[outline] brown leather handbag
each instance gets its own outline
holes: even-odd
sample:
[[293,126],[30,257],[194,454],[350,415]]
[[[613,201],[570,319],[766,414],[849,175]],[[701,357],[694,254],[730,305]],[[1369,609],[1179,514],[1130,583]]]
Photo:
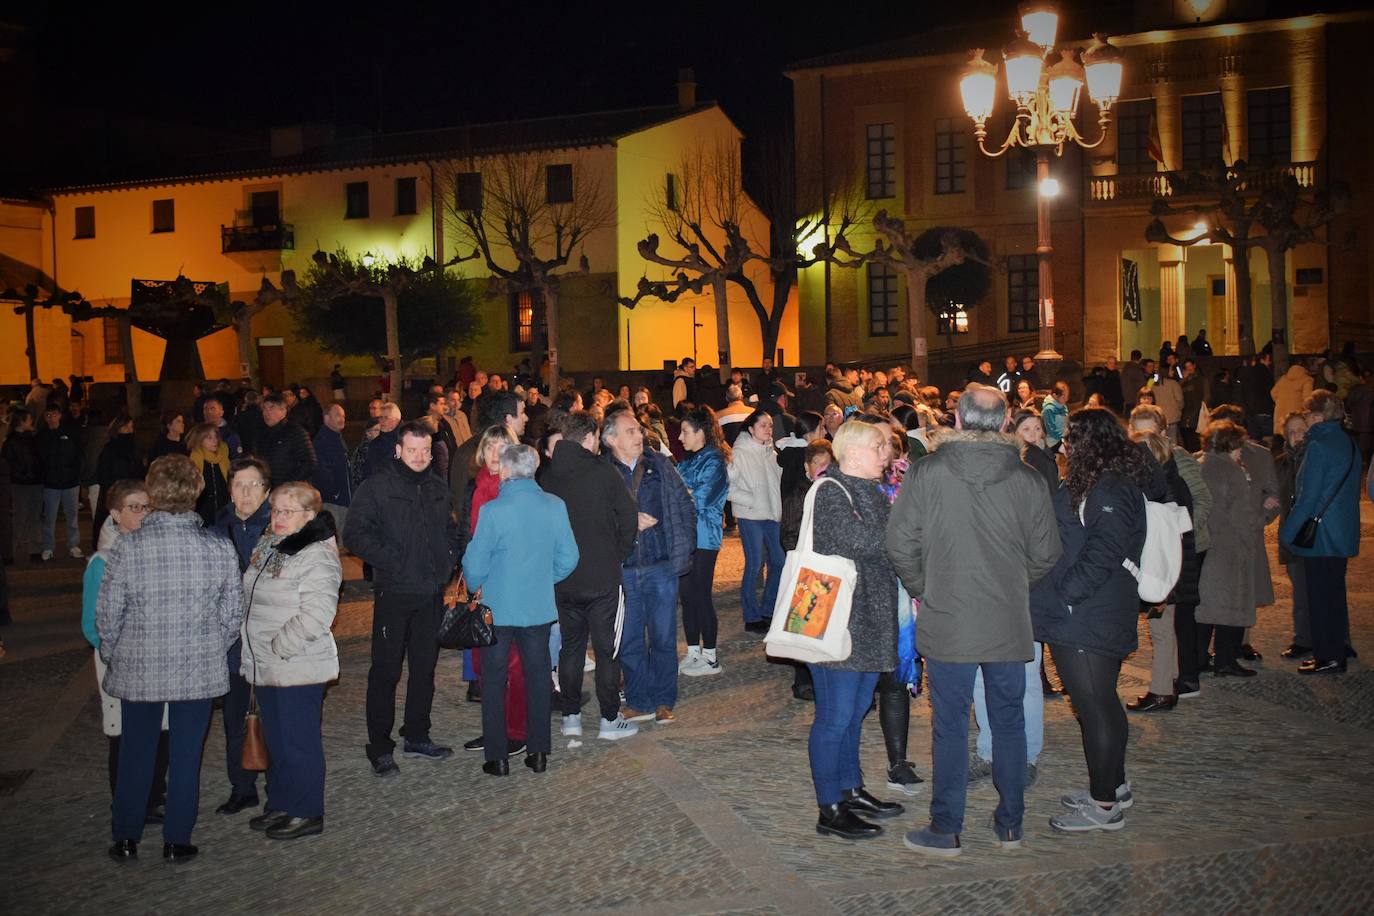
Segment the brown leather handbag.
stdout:
[[268,751],[254,690],[250,695],[250,705],[244,721],[244,733],[241,757],[241,765],[246,771],[261,772],[268,770],[270,764]]

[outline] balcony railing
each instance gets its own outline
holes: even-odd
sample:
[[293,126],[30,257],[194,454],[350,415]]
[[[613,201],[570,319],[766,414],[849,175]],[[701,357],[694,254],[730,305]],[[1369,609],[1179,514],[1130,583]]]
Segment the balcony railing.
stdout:
[[294,250],[294,227],[290,224],[277,223],[264,225],[238,225],[221,227],[222,253],[283,250]]
[[[1145,200],[1178,196],[1168,173],[1147,173],[1138,175],[1094,176],[1088,178],[1088,200],[1094,202]],[[1246,190],[1261,190],[1278,185],[1285,176],[1293,175],[1301,188],[1312,188],[1316,181],[1316,162],[1303,162],[1258,171],[1242,188]]]

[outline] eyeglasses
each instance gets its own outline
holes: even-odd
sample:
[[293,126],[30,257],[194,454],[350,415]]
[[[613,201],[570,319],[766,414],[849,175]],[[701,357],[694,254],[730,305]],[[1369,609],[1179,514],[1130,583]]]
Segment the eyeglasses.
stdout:
[[307,509],[293,508],[277,508],[275,507],[271,509],[271,517],[286,517],[296,513],[302,513],[311,511]]
[[151,510],[150,504],[146,503],[127,503],[122,510],[136,514],[145,514]]
[[243,480],[241,481],[235,481],[231,486],[231,490],[237,491],[246,492],[262,488],[265,484],[259,480]]

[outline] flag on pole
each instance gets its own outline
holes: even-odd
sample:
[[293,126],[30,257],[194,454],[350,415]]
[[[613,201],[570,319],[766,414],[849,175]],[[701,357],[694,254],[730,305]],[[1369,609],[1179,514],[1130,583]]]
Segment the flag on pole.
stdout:
[[1154,113],[1151,113],[1148,126],[1147,154],[1160,165],[1165,165],[1162,149],[1162,145],[1159,133],[1157,121]]

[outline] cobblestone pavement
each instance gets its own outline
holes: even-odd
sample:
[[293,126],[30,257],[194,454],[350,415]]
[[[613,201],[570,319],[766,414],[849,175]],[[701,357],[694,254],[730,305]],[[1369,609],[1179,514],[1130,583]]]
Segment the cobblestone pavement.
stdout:
[[[1257,679],[1204,681],[1203,696],[1167,714],[1132,716],[1128,768],[1137,801],[1124,832],[1086,837],[1057,836],[1047,825],[1060,793],[1086,785],[1080,738],[1066,700],[1046,699],[1046,740],[1038,783],[1027,792],[1026,845],[1013,853],[994,847],[989,823],[996,792],[987,781],[970,788],[963,857],[938,863],[920,859],[901,846],[901,832],[925,823],[928,790],[876,841],[853,844],[817,836],[805,745],[813,707],[790,698],[790,669],[766,662],[757,639],[741,631],[737,591],[741,562],[738,540],[727,538],[718,573],[722,675],[682,680],[678,722],[613,745],[594,739],[595,712],[587,710],[581,747],[556,736],[548,772],[536,777],[516,761],[509,779],[490,779],[470,752],[438,764],[402,759],[399,779],[376,781],[362,752],[370,606],[365,585],[351,581],[336,627],[343,675],[325,700],[327,830],[321,837],[277,844],[247,830],[247,813],[227,819],[212,812],[227,795],[220,716],[213,719],[201,774],[200,858],[181,868],[163,865],[152,829],[141,861],[122,867],[110,862],[105,750],[89,657],[79,631],[79,563],[11,569],[16,624],[3,632],[11,653],[0,665],[0,847],[6,913],[401,912],[596,912],[672,914],[1042,912],[1369,912],[1374,908],[1374,672],[1357,661],[1345,677],[1311,682],[1278,657],[1289,638],[1289,588],[1277,566],[1278,605],[1264,609],[1251,639],[1264,655]],[[458,656],[443,654],[434,709],[434,737],[456,746],[479,732],[479,706],[464,702]],[[1355,645],[1374,652],[1374,515],[1366,505],[1365,553],[1350,570]],[[923,697],[913,703],[910,756],[929,777],[930,711]],[[1148,679],[1149,643],[1122,673],[1121,696],[1138,694]],[[881,775],[885,760],[876,721],[865,729],[862,753],[868,772]]]

